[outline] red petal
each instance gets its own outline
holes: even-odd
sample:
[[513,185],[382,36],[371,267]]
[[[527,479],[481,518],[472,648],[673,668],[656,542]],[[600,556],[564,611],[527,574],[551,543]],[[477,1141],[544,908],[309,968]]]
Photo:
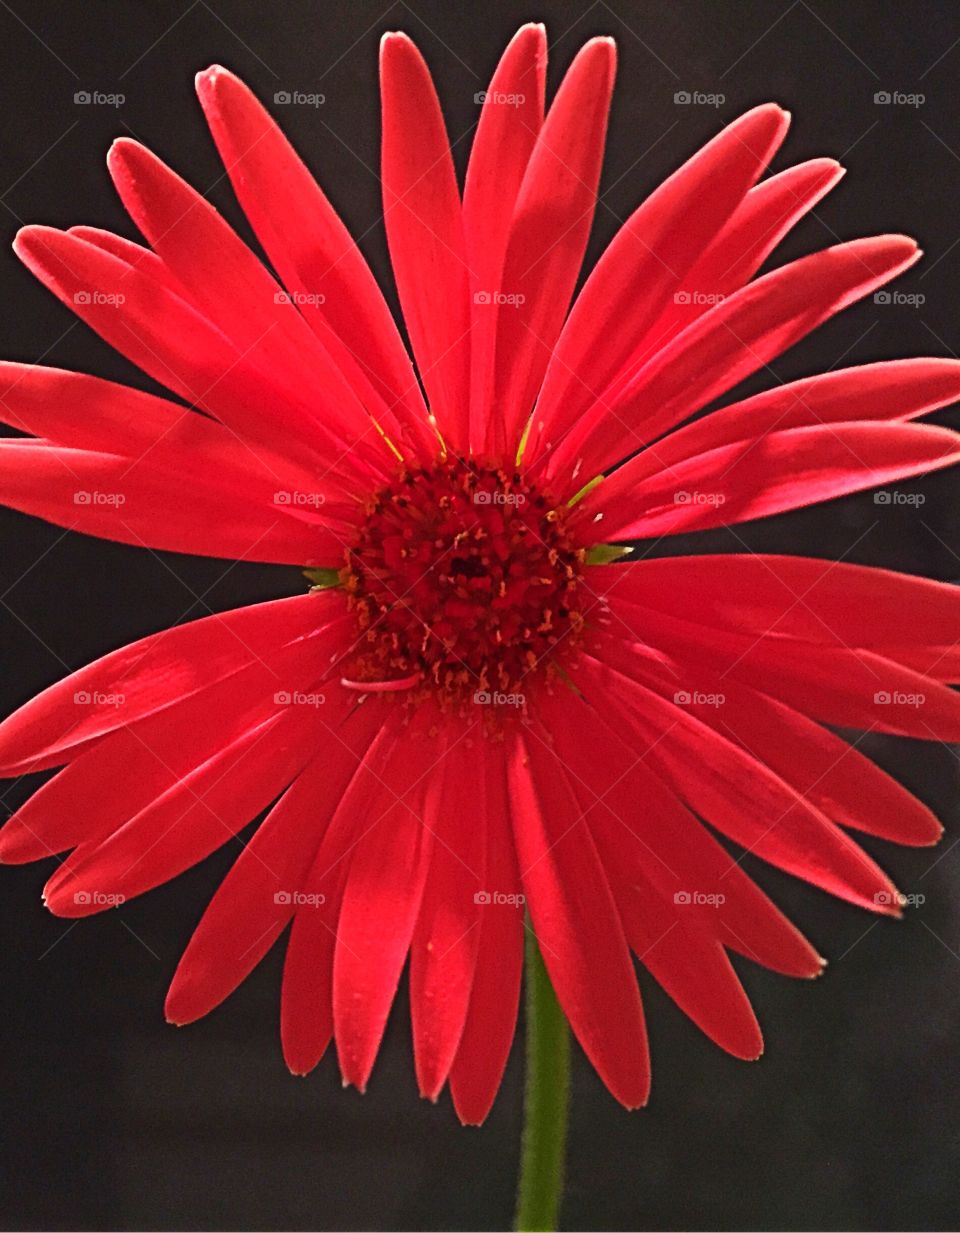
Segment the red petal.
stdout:
[[492,449],[497,311],[496,294],[502,292],[501,277],[517,196],[543,120],[546,65],[546,37],[543,25],[528,24],[520,28],[506,49],[487,90],[468,163],[463,201],[463,223],[472,294],[470,446],[473,452],[485,457]]
[[469,421],[470,306],[460,200],[450,148],[440,107],[426,63],[410,39],[401,34],[386,34],[382,40],[380,62],[383,124],[382,167],[384,219],[399,297],[431,411],[440,423],[442,433],[458,449],[466,449]]
[[481,915],[479,949],[465,1026],[450,1076],[451,1093],[457,1113],[462,1123],[478,1125],[485,1120],[500,1084],[515,1032],[523,966],[523,897],[510,819],[503,760],[494,758],[483,776],[487,808],[487,853],[485,870],[487,898]]
[[723,676],[729,675],[787,703],[790,707],[827,724],[944,741],[960,741],[960,696],[929,677],[870,649],[815,645],[778,637],[763,629],[737,634],[674,617],[632,603],[623,593],[618,598],[618,611],[634,630],[642,630],[643,642],[705,665]]
[[595,207],[615,65],[615,45],[611,39],[599,38],[588,41],[576,56],[560,86],[536,142],[519,193],[501,280],[503,293],[516,299],[499,310],[497,326],[495,407],[502,418],[500,448],[513,455],[568,309],[585,250]]
[[333,977],[333,1007],[337,1048],[344,1082],[364,1091],[374,1063],[419,912],[432,850],[432,833],[436,826],[436,781],[437,739],[426,734],[434,718],[431,707],[421,706],[399,746],[396,756],[384,765],[379,791],[358,821],[360,833],[349,853],[349,868],[338,925]]
[[602,517],[602,536],[612,541],[690,532],[764,517],[941,469],[960,460],[960,434],[930,425],[857,423],[790,429],[720,447],[681,462],[649,478],[636,480],[650,466],[643,454],[625,464],[590,493],[581,504],[580,519],[592,521],[580,531],[594,543],[598,532],[592,520]]
[[41,787],[7,823],[3,833],[2,858],[15,862],[39,859],[80,843],[91,849],[150,806],[202,764],[278,711],[277,694],[308,690],[329,671],[332,652],[347,645],[342,624],[325,630],[316,639],[298,641],[237,672],[231,672],[178,704],[164,707],[85,745],[72,763]]
[[705,313],[636,372],[617,381],[550,456],[547,471],[552,477],[567,474],[577,465],[584,478],[589,478],[660,436],[793,345],[822,322],[913,265],[921,254],[912,240],[895,234],[841,244],[795,261],[751,283]]
[[743,1060],[756,1060],[763,1052],[763,1038],[750,1002],[722,945],[684,916],[684,908],[660,899],[648,885],[626,887],[618,895],[618,904],[629,942],[640,960],[680,1008],[720,1047]]
[[789,118],[778,106],[771,104],[755,108],[731,124],[672,175],[629,218],[603,254],[577,298],[548,367],[537,405],[535,427],[528,446],[532,460],[543,440],[558,440],[591,406],[632,357],[642,352],[647,332],[670,301],[687,271],[724,225],[761,174],[786,134]]
[[629,1109],[644,1105],[649,1094],[650,1070],[645,1027],[638,986],[617,909],[593,840],[564,776],[563,764],[545,744],[546,734],[535,733],[526,739],[517,739],[508,753],[508,776],[515,841],[530,915],[553,987],[576,1036],[611,1093]]
[[771,432],[813,426],[870,420],[893,421],[912,419],[960,399],[960,363],[952,359],[920,358],[883,362],[821,374],[773,388],[744,401],[720,409],[673,432],[643,453],[648,464],[645,470],[633,462],[637,479],[668,469],[689,458],[735,442],[753,441]]
[[305,595],[235,609],[154,633],[99,659],[46,688],[0,724],[0,767],[6,776],[34,772],[69,760],[80,746],[180,702],[254,663],[269,658],[289,642],[312,635],[331,621],[331,604],[320,595]]
[[613,640],[600,653],[616,665],[615,670],[587,659],[577,676],[593,693],[620,694],[609,703],[640,738],[650,744],[646,759],[690,807],[734,841],[761,858],[841,898],[874,911],[891,911],[897,903],[896,888],[862,849],[756,757],[698,719],[686,706],[668,701],[626,675],[630,654]]
[[353,457],[331,452],[345,445],[316,414],[314,407],[274,369],[266,373],[185,301],[142,269],[72,235],[44,227],[26,227],[19,232],[13,247],[30,271],[108,343],[160,383],[207,412],[250,441],[262,441],[272,451],[281,442],[287,451],[305,450],[319,462],[324,451],[347,469],[360,467]]
[[787,169],[751,189],[726,225],[689,271],[673,300],[649,332],[652,345],[661,347],[709,308],[747,283],[795,223],[809,212],[842,177],[845,171],[834,159],[820,158]]
[[[553,695],[542,702],[544,718],[554,736],[559,753],[579,787],[587,790],[583,800],[590,826],[605,853],[615,849],[614,876],[649,880],[660,896],[670,902],[679,891],[689,897],[688,910],[699,928],[711,931],[724,945],[782,974],[800,977],[818,976],[823,964],[811,946],[653,771],[634,746],[623,744],[624,729],[618,720],[615,731],[610,709],[598,696],[591,705],[572,696]],[[598,749],[605,750],[603,759],[595,756]]]
[[485,781],[477,777],[477,765],[486,768],[496,755],[476,729],[452,746],[439,767],[432,772],[441,779],[439,804],[433,828],[433,850],[424,895],[411,949],[410,996],[416,1070],[421,1095],[435,1101],[449,1074],[465,1023],[475,971],[484,907],[485,873],[488,808],[485,803]]
[[295,915],[285,960],[281,1001],[281,1034],[285,1061],[292,1073],[307,1074],[319,1063],[333,1035],[333,969],[339,917],[353,847],[383,799],[383,782],[378,768],[384,768],[394,752],[400,727],[395,714],[384,723],[338,801],[303,886],[303,903]]
[[204,315],[221,329],[244,357],[271,372],[279,372],[315,404],[323,419],[337,425],[346,440],[360,435],[371,425],[359,398],[278,283],[205,198],[201,196],[145,148],[126,137],[113,142],[107,163],[120,197],[137,226]]
[[319,565],[342,559],[345,539],[328,528],[287,515],[284,506],[242,500],[237,492],[218,486],[216,474],[208,475],[205,484],[184,484],[182,477],[145,459],[135,465],[120,456],[66,448],[43,441],[17,439],[0,442],[0,500],[10,507],[73,530],[122,543],[168,551],[280,564]]
[[374,705],[367,705],[324,736],[327,748],[300,773],[248,842],[208,906],[181,959],[168,992],[165,1009],[168,1021],[183,1025],[204,1016],[228,997],[257,965],[297,911],[308,912],[312,906],[304,896],[303,885],[330,818],[365,755],[383,716]]
[[[86,374],[27,364],[0,361],[0,418],[17,429],[68,447],[124,456],[137,466],[141,459],[177,469],[179,474],[207,485],[214,473],[218,482],[243,495],[245,501],[265,499],[271,504],[278,489],[308,492],[318,487],[316,474],[296,462],[259,447],[256,453],[216,422],[168,400]],[[338,514],[345,508],[331,501],[324,504],[324,510]]]
[[[385,407],[383,419],[388,432],[397,419],[405,439],[431,456],[437,441],[429,427],[417,380],[387,304],[359,248],[318,185],[270,116],[244,84],[222,67],[215,66],[197,76],[197,91],[213,136],[239,202],[285,287],[298,298],[298,307],[343,370],[359,389],[365,377]],[[369,399],[367,408],[372,411],[377,399]]]

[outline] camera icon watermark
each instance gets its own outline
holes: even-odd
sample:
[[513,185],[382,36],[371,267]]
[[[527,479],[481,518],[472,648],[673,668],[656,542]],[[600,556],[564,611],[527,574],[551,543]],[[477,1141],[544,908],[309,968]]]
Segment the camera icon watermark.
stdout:
[[918,108],[926,104],[926,97],[923,93],[881,90],[874,93],[873,98],[874,105],[893,106],[902,106]]
[[122,905],[126,900],[126,895],[119,893],[108,893],[95,890],[79,890],[73,894],[73,903],[79,906],[114,907]]
[[74,705],[93,706],[99,706],[103,707],[110,706],[118,708],[125,703],[125,694],[118,692],[109,692],[80,690],[75,692],[73,696]]
[[723,106],[726,101],[726,97],[723,93],[697,91],[679,90],[674,93],[673,99],[674,105],[693,106],[710,106],[716,108]]
[[891,691],[882,690],[874,693],[874,704],[886,706],[890,705],[905,706],[917,709],[925,705],[926,697],[923,693],[915,692],[907,692],[895,690]]
[[298,90],[279,90],[274,93],[273,100],[275,105],[294,106],[308,106],[317,108],[325,104],[327,98],[323,93],[305,92]]
[[311,693],[299,691],[277,691],[272,698],[276,706],[308,706],[316,708],[325,705],[326,699],[323,693]]

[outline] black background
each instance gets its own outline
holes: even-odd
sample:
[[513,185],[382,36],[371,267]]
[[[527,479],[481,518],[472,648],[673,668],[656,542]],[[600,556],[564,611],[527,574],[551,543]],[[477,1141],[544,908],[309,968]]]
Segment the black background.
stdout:
[[[922,306],[860,304],[773,365],[779,378],[900,354],[954,354],[960,270],[960,134],[956,106],[960,16],[954,4],[783,0],[776,3],[488,3],[479,5],[237,0],[87,0],[82,4],[0,0],[0,232],[0,353],[149,385],[38,286],[8,252],[19,223],[95,224],[133,234],[109,185],[103,158],[112,137],[131,132],[158,151],[244,229],[191,92],[194,72],[217,60],[240,72],[264,98],[282,89],[325,94],[324,106],[276,109],[384,280],[387,274],[378,189],[377,41],[384,29],[402,28],[416,38],[435,72],[461,169],[477,113],[475,101],[511,32],[525,19],[545,19],[552,47],[551,87],[583,38],[607,32],[619,40],[620,71],[592,257],[641,198],[726,119],[767,98],[793,109],[795,129],[776,165],[830,153],[850,167],[847,179],[785,245],[776,260],[861,234],[899,229],[919,237],[928,257],[897,286],[926,297]],[[210,1019],[181,1032],[163,1025],[162,994],[202,909],[236,852],[232,845],[174,883],[109,914],[70,926],[43,911],[39,891],[51,869],[35,865],[2,871],[1,1221],[9,1228],[503,1228],[511,1219],[522,1075],[517,1049],[490,1121],[480,1130],[461,1130],[445,1096],[435,1108],[417,1100],[402,996],[367,1097],[342,1092],[331,1056],[307,1081],[286,1075],[276,1032],[280,948]],[[652,1105],[632,1115],[617,1107],[579,1054],[576,1059],[570,1172],[564,1219],[567,1228],[957,1228],[960,943],[955,752],[945,747],[871,738],[867,749],[938,810],[949,836],[935,852],[871,846],[907,891],[927,897],[901,924],[873,919],[755,864],[750,868],[833,962],[815,986],[743,968],[768,1038],[764,1060],[747,1066],[715,1050],[643,976],[655,1069]],[[296,571],[204,561],[102,543],[0,511],[0,710],[4,713],[70,668],[169,623],[300,589]],[[737,531],[754,548],[802,552],[960,579],[946,475],[913,486],[925,504],[881,507],[867,494]],[[73,104],[79,89],[124,93],[122,108]],[[723,107],[675,105],[676,90],[723,93]],[[878,90],[925,94],[922,107],[875,105]],[[6,808],[24,798],[23,785],[7,785]]]

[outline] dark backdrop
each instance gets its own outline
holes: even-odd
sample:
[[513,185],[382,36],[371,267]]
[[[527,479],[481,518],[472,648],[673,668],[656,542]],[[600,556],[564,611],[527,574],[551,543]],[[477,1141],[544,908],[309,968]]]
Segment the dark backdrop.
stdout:
[[[777,164],[833,153],[851,168],[846,181],[784,247],[789,257],[841,238],[890,229],[918,235],[928,258],[898,286],[926,298],[920,306],[861,304],[774,365],[780,378],[900,354],[954,354],[960,263],[960,133],[956,105],[960,12],[943,0],[907,5],[826,0],[697,2],[455,4],[229,0],[0,1],[0,231],[0,354],[148,384],[57,304],[15,261],[7,245],[21,221],[98,224],[130,233],[108,182],[103,157],[113,136],[132,132],[168,159],[242,227],[191,92],[194,71],[221,60],[268,97],[282,89],[325,94],[324,106],[276,109],[383,277],[386,251],[379,223],[377,41],[384,29],[403,28],[417,39],[434,69],[455,138],[476,123],[475,92],[482,89],[508,36],[523,19],[546,19],[553,52],[551,85],[585,36],[611,32],[619,42],[621,65],[593,256],[634,205],[723,121],[771,97],[794,110],[795,130]],[[227,848],[178,881],[105,916],[70,925],[46,915],[38,899],[49,868],[33,866],[2,871],[0,960],[3,1224],[30,1228],[503,1228],[510,1220],[519,1127],[521,1069],[516,1049],[495,1111],[482,1130],[461,1130],[445,1096],[435,1108],[415,1097],[405,1004],[397,1008],[368,1096],[342,1093],[331,1057],[306,1081],[285,1074],[276,1037],[280,950],[210,1019],[181,1032],[163,1025],[163,991],[204,905],[235,854]],[[767,1055],[755,1066],[735,1062],[711,1046],[644,977],[656,1077],[650,1108],[630,1115],[618,1107],[577,1055],[567,1228],[957,1228],[958,1212],[960,885],[954,751],[895,740],[869,740],[870,751],[922,796],[953,829],[936,852],[873,847],[907,890],[927,898],[902,924],[879,922],[758,866],[751,867],[833,963],[814,987],[746,967],[744,976],[767,1033]],[[299,589],[296,572],[153,554],[91,540],[3,510],[0,514],[0,711],[5,713],[66,670],[168,623]],[[882,508],[866,495],[739,530],[751,546],[833,556],[955,579],[960,572],[945,475],[919,484],[925,504]],[[76,90],[125,94],[121,108],[73,104]],[[674,104],[679,90],[725,94],[722,108]],[[921,106],[874,103],[881,90],[926,95]],[[22,784],[6,791],[7,809],[23,798]]]

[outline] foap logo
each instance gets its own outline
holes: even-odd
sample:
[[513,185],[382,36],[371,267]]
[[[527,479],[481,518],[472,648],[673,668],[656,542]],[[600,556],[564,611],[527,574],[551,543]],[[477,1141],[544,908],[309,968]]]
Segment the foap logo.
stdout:
[[674,493],[674,503],[678,505],[701,505],[720,506],[726,502],[726,495],[721,492],[709,492],[681,490]]
[[110,93],[97,90],[90,91],[86,90],[79,90],[74,93],[73,100],[75,105],[94,106],[111,106],[117,109],[125,103],[127,97],[122,93]]
[[926,303],[926,296],[922,293],[910,293],[899,291],[882,290],[875,293],[872,298],[874,304],[882,306],[899,306],[920,307]]
[[925,495],[921,493],[908,493],[897,490],[881,490],[873,494],[873,500],[875,505],[906,506],[918,507],[924,504],[926,499]]
[[874,694],[874,704],[879,705],[894,705],[921,708],[925,703],[926,699],[924,694],[892,690],[894,691],[879,691]]
[[526,897],[520,893],[508,893],[497,891],[479,891],[474,894],[474,903],[482,906],[502,905],[519,906],[526,904]]
[[323,93],[307,92],[296,90],[279,90],[274,93],[274,103],[278,105],[319,107],[325,104],[327,98]]
[[493,292],[480,290],[474,293],[474,304],[481,306],[500,306],[519,307],[526,303],[526,296],[521,293],[511,293],[500,291]]
[[323,306],[326,302],[326,296],[320,293],[313,293],[281,290],[274,293],[274,304],[287,304],[295,306]]
[[513,93],[498,91],[479,91],[474,94],[474,103],[480,105],[507,106],[517,108],[525,104],[526,96],[522,93]]
[[504,492],[499,490],[490,491],[486,490],[481,490],[474,493],[473,498],[473,503],[479,505],[519,506],[525,503],[527,499],[525,494],[519,493]]
[[727,296],[718,292],[707,292],[695,290],[682,290],[675,293],[673,297],[674,303],[678,305],[691,305],[710,306],[718,304],[724,301]]
[[278,906],[307,907],[320,907],[327,901],[325,895],[321,893],[299,891],[278,891],[274,893],[273,900],[274,904]]
[[724,705],[726,701],[725,695],[721,693],[709,693],[696,691],[676,691],[673,697],[674,703],[678,705],[691,706],[707,706],[718,707]]
[[474,693],[473,702],[478,705],[491,706],[497,706],[524,707],[526,703],[525,695],[521,693],[505,693],[497,691],[488,691],[482,690]]
[[273,504],[280,506],[303,507],[318,507],[325,504],[325,494],[314,492],[290,491],[276,491],[273,495]]
[[926,896],[922,894],[905,894],[894,891],[879,891],[874,894],[874,903],[880,906],[914,907],[922,905],[926,900]]
[[304,706],[319,707],[325,705],[325,695],[318,693],[309,693],[298,691],[279,691],[274,694],[274,704],[282,706]]
[[121,507],[126,503],[126,497],[123,493],[80,490],[73,494],[74,505],[103,506]]
[[719,108],[725,104],[726,97],[723,93],[681,90],[674,93],[673,100],[675,105],[694,106],[708,106]]
[[721,906],[727,901],[724,894],[716,892],[709,893],[698,891],[681,890],[674,893],[673,900],[676,905],[683,906]]
[[121,693],[107,693],[99,691],[88,691],[83,690],[74,692],[73,699],[74,705],[91,706],[99,706],[103,707],[110,706],[118,708],[125,703],[125,695]]
[[890,106],[902,106],[918,108],[924,105],[927,97],[921,93],[904,92],[897,90],[892,91],[882,90],[874,93],[873,100],[875,105]]
[[121,293],[109,293],[96,290],[79,290],[73,294],[73,302],[80,306],[120,306],[126,302],[126,296]]
[[93,890],[81,890],[74,893],[73,900],[76,905],[104,907],[114,907],[122,905],[127,897],[119,893],[109,893]]

